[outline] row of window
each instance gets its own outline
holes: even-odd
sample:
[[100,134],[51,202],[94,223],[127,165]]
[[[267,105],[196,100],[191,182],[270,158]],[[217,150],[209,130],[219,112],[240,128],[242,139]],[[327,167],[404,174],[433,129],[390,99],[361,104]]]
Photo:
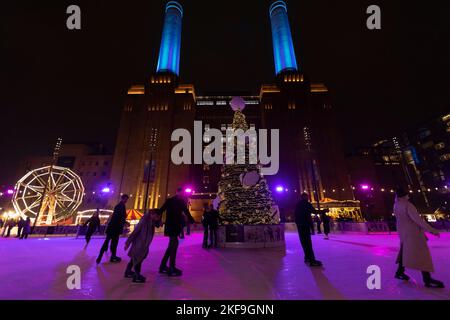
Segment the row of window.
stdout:
[[[82,176],[86,176],[84,177],[91,176],[95,176],[93,177],[97,176],[97,172],[80,172],[79,175]],[[106,176],[107,174],[107,172],[103,171],[102,173],[101,171],[101,176]]]
[[[223,100],[218,101],[204,100],[199,100],[201,101],[197,101],[197,105],[200,106],[213,106],[214,104],[220,106],[224,106],[228,104],[228,102],[226,101],[221,101]],[[247,105],[259,105],[260,103],[260,101],[256,100],[249,100],[244,102]]]
[[[99,166],[100,164],[100,162],[98,161],[94,161],[96,162],[91,161],[87,162],[83,161],[82,163],[81,161],[81,166],[93,166],[91,165]],[[103,164],[104,166],[108,166],[109,165],[109,161],[103,161]]]
[[440,156],[440,160],[442,161],[446,161],[450,160],[450,153]]
[[[294,110],[296,109],[296,105],[295,102],[291,102],[293,103],[288,103],[288,109],[290,110]],[[273,108],[272,104],[266,104],[265,106],[264,104],[264,109],[267,110],[272,110]]]
[[155,106],[148,106],[148,111],[167,111],[168,109],[168,105],[159,105]]

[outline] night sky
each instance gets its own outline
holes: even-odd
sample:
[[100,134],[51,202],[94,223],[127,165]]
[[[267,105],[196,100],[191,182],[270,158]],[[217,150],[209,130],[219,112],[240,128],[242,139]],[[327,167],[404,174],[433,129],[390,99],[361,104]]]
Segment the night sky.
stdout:
[[[3,2],[0,17],[0,105],[1,109],[0,162],[0,185],[13,183],[17,173],[17,162],[27,155],[49,153],[58,136],[67,141],[99,141],[113,151],[123,101],[129,86],[135,83],[143,83],[156,68],[165,2],[161,0],[129,1],[18,1]],[[424,120],[450,110],[450,21],[447,8],[435,1],[415,3],[408,1],[361,1],[289,0],[288,9],[299,67],[314,81],[324,81],[329,87],[339,114],[347,151],[380,137],[388,136]],[[197,92],[220,91],[246,91],[258,93],[259,85],[273,81],[274,71],[267,0],[233,0],[221,1],[191,0],[182,2],[185,11],[181,55],[181,82],[195,84]],[[66,29],[66,7],[72,4],[80,5],[82,12],[82,28],[79,32]],[[376,3],[382,8],[382,30],[371,31],[366,28],[366,7]]]

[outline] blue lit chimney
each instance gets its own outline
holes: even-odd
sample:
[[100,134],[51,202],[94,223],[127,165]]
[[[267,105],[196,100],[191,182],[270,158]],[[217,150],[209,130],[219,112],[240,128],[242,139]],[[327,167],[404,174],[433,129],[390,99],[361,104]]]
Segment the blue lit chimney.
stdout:
[[168,72],[179,75],[180,50],[183,10],[181,4],[175,1],[169,1],[166,6],[164,23],[157,67],[157,72]]
[[285,2],[281,0],[273,2],[269,8],[269,12],[271,23],[274,56],[275,66],[275,70],[277,75],[281,72],[291,70],[298,71],[295,53],[293,45],[287,12],[287,6]]

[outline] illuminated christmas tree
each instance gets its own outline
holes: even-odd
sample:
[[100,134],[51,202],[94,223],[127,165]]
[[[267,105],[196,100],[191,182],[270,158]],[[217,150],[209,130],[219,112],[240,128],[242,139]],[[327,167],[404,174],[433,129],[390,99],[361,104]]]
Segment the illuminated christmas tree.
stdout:
[[[250,164],[249,157],[249,150],[252,143],[257,143],[254,141],[247,141],[245,148],[245,164],[224,164],[222,168],[222,174],[218,186],[219,196],[220,200],[219,207],[219,211],[222,224],[243,224],[247,225],[268,224],[278,224],[279,222],[272,213],[272,208],[274,204],[271,193],[267,184],[266,180],[261,173],[261,168],[259,164]],[[241,98],[233,98],[231,105],[234,111],[234,115],[232,127],[233,130],[241,129],[245,132],[248,128],[245,116],[242,112],[245,106],[245,101]]]

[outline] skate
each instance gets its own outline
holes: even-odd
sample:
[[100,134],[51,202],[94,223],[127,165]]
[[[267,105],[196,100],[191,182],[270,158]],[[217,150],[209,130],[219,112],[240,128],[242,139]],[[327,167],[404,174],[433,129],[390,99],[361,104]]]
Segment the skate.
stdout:
[[120,257],[114,256],[110,258],[110,262],[113,263],[117,263],[121,262],[122,259]]
[[127,278],[134,278],[136,275],[136,273],[131,270],[126,270],[124,274],[124,277]]
[[397,271],[395,275],[395,279],[396,278],[400,280],[406,281],[410,280],[410,277],[406,274],[403,272],[399,272]]
[[443,282],[431,278],[426,281],[425,282],[425,287],[430,288],[443,288],[445,287]]
[[146,282],[146,278],[143,276],[138,274],[134,274],[136,275],[134,276],[132,282],[135,283],[144,283]]
[[169,270],[170,269],[166,266],[160,266],[159,271],[160,274],[167,274]]
[[312,261],[308,264],[312,267],[319,267],[323,265],[321,261],[315,260],[313,261]]
[[178,269],[174,267],[172,268],[170,268],[168,272],[168,276],[171,277],[177,277],[182,275],[182,270]]

